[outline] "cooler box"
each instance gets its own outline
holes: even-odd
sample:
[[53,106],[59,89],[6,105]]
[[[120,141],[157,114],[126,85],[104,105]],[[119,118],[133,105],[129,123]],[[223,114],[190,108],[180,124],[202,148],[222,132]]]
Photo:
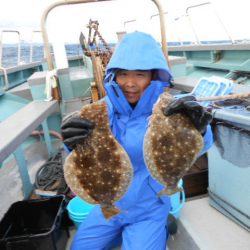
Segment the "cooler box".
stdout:
[[13,204],[12,205],[4,216],[0,223],[0,249],[4,250],[64,250],[68,239],[69,233],[67,227],[63,228],[61,224],[62,215],[65,208],[65,204],[64,196],[61,195],[47,198],[30,200],[20,201]]

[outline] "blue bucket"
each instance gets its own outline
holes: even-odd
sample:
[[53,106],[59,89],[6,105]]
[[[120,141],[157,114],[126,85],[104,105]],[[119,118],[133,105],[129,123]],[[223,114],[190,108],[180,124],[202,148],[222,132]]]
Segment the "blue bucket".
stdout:
[[182,189],[182,191],[180,192],[178,192],[170,196],[171,203],[171,207],[170,214],[172,214],[176,219],[179,218],[181,210],[184,205],[185,201],[185,193],[183,187],[183,180],[181,179],[178,183],[178,187]]
[[87,219],[85,218],[89,215],[88,214],[84,214],[81,216],[75,217],[77,216],[71,216],[73,215],[69,214],[69,218],[72,220],[79,220],[77,221],[82,220]]
[[74,225],[76,228],[77,230],[81,224],[84,220],[82,220],[70,219],[73,221]]
[[77,228],[78,228],[80,224],[84,221],[90,212],[95,206],[95,205],[90,204],[82,200],[80,197],[77,196],[70,200],[70,201],[68,205],[67,204],[67,209],[69,216],[69,217],[73,222],[76,227]]

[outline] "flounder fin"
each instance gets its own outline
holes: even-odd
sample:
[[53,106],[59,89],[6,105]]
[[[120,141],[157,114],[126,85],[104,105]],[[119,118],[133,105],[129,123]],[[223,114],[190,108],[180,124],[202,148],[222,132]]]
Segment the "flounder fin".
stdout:
[[176,187],[173,188],[167,187],[166,188],[160,191],[157,195],[158,197],[160,196],[167,195],[169,195],[167,196],[172,195],[178,192],[182,192],[183,190],[182,188]]
[[102,206],[101,204],[101,209],[103,214],[105,218],[106,219],[108,220],[114,216],[115,216],[121,213],[122,211],[117,207],[113,205],[108,206],[104,205]]

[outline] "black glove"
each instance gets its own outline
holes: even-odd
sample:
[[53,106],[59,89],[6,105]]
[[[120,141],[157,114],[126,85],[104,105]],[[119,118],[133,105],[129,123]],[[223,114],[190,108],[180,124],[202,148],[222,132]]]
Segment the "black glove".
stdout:
[[205,134],[207,126],[212,120],[212,115],[208,112],[206,111],[204,107],[197,103],[195,97],[193,96],[186,96],[172,101],[168,107],[163,111],[166,116],[172,115],[174,113],[182,113],[187,115],[192,121],[197,130],[203,135]]
[[63,120],[61,126],[61,130],[63,138],[63,142],[70,150],[74,149],[77,144],[81,144],[84,140],[87,137],[94,127],[94,123],[86,119],[80,117],[79,112],[78,114],[74,114],[67,117]]

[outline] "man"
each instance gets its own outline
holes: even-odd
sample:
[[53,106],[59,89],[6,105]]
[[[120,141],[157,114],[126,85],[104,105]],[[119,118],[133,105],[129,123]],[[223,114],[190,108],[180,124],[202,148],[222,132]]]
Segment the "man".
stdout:
[[[128,154],[132,163],[134,171],[133,179],[126,194],[116,205],[123,211],[127,211],[107,220],[103,217],[99,205],[94,209],[78,230],[72,245],[73,250],[81,249],[86,250],[108,249],[109,245],[118,237],[122,236],[122,249],[131,250],[160,250],[166,249],[167,234],[166,221],[171,206],[169,196],[158,197],[157,193],[164,187],[151,177],[144,162],[143,151],[143,140],[148,124],[148,118],[152,113],[152,109],[160,94],[170,85],[171,77],[166,61],[159,45],[150,35],[140,32],[133,32],[125,36],[116,49],[108,65],[104,82],[107,95],[104,99],[107,103],[110,125],[113,134],[117,141],[121,144]],[[196,127],[204,137],[204,148],[201,153],[205,152],[212,144],[212,137],[211,130],[208,124],[211,120],[211,116],[197,103],[193,97],[186,97],[175,101],[165,112],[167,116],[175,112],[183,112],[189,116]],[[65,145],[72,150],[77,143],[81,143],[94,126],[89,120],[80,119],[77,115],[65,120],[62,125],[62,131]]]

